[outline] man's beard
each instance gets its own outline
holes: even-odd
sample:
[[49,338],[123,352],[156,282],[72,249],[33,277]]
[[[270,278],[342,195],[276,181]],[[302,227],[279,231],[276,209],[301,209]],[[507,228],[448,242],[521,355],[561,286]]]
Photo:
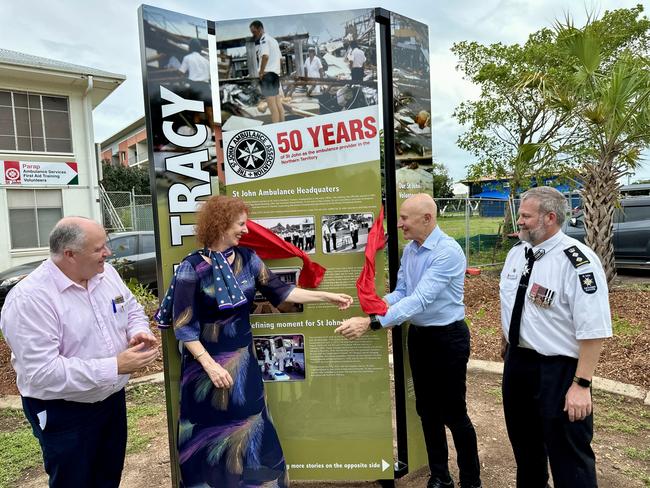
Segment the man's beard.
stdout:
[[520,238],[525,241],[534,245],[540,242],[544,235],[544,229],[541,221],[538,221],[536,228],[520,229]]

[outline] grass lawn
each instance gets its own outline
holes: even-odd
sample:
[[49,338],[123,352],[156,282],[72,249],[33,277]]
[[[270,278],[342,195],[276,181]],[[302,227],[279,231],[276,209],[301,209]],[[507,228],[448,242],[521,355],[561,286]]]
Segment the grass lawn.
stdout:
[[503,222],[503,217],[486,217],[474,216],[469,219],[469,249],[466,248],[466,223],[465,216],[458,216],[448,217],[438,216],[438,224],[443,231],[455,239],[460,244],[468,258],[470,266],[488,265],[498,263],[503,263],[509,250],[517,241],[513,239],[503,242],[499,236]]
[[[25,471],[42,465],[42,455],[38,442],[32,433],[31,427],[25,418],[22,410],[10,409],[0,409],[0,466],[0,488],[8,488],[16,485]],[[165,412],[164,387],[160,385],[143,384],[135,386],[127,391],[127,417],[128,431],[127,454],[133,454],[143,451],[148,448],[154,434],[148,431],[145,425],[148,418],[154,417]]]
[[12,409],[0,409],[0,451],[2,455],[0,459],[0,488],[12,486],[15,481],[19,480],[23,471],[42,464],[41,452],[38,442],[34,437],[30,426],[25,418],[22,410]]
[[[469,219],[469,236],[481,234],[498,234],[500,226],[503,222],[503,217],[482,217],[476,216]],[[443,231],[456,239],[465,237],[466,233],[466,222],[464,216],[446,217],[438,216],[438,224]]]

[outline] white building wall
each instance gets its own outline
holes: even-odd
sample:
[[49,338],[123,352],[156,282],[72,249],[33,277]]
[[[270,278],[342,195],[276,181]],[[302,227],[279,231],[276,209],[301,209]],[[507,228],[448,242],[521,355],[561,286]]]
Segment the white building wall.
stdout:
[[73,150],[72,154],[55,155],[44,153],[16,152],[0,152],[0,161],[10,160],[59,163],[76,162],[78,166],[79,184],[59,186],[33,186],[3,185],[0,179],[0,229],[4,229],[0,234],[0,271],[23,263],[37,260],[49,256],[47,247],[12,250],[11,245],[7,189],[62,189],[63,216],[74,215],[85,216],[101,222],[101,213],[99,199],[97,170],[93,139],[91,103],[88,96],[84,94],[85,90],[78,86],[30,81],[29,79],[5,78],[0,72],[0,90],[24,91],[68,97]]

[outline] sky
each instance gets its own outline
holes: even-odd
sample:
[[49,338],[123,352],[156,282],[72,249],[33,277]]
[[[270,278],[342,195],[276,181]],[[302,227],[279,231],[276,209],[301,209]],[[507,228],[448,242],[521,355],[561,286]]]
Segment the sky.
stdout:
[[[498,42],[509,44],[525,42],[530,33],[551,25],[555,19],[563,19],[568,12],[581,26],[588,11],[602,12],[618,8],[629,8],[641,2],[649,15],[650,3],[639,0],[564,1],[554,0],[459,0],[448,2],[425,0],[401,0],[368,2],[363,0],[329,0],[325,2],[285,0],[241,0],[236,2],[220,0],[150,0],[149,5],[215,21],[361,8],[382,7],[429,25],[431,66],[433,157],[446,166],[455,182],[465,177],[467,165],[473,162],[473,156],[455,146],[458,137],[464,130],[451,115],[461,101],[476,98],[479,94],[479,88],[464,80],[456,68],[457,60],[450,50],[453,43],[465,40],[488,44]],[[144,115],[137,10],[141,2],[133,0],[68,0],[59,2],[27,0],[0,2],[0,44],[3,48],[104,70],[125,75],[128,79],[93,112],[95,140],[101,142]],[[650,178],[650,160],[631,178]]]

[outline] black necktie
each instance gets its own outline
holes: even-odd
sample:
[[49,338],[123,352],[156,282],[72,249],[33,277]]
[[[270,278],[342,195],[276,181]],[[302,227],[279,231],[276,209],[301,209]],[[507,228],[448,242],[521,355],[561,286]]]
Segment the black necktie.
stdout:
[[512,313],[509,330],[508,339],[510,346],[515,347],[519,345],[519,341],[521,320],[525,296],[535,260],[535,255],[531,248],[526,248],[525,253],[527,260],[526,266],[521,276]]

